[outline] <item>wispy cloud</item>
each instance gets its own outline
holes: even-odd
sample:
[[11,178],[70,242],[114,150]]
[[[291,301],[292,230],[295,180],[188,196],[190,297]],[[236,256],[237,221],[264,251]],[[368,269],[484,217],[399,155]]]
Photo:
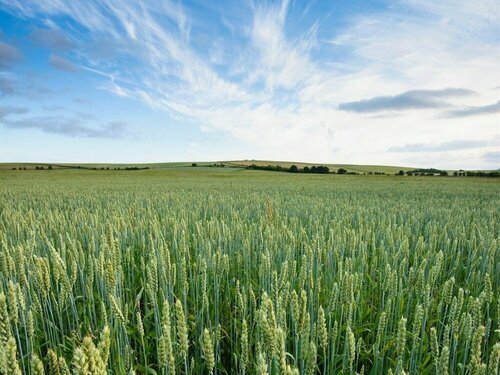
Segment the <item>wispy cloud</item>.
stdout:
[[95,126],[87,125],[81,118],[70,118],[58,116],[40,116],[38,117],[31,117],[19,119],[3,119],[1,123],[8,128],[19,129],[36,129],[47,133],[56,134],[72,137],[105,138],[115,139],[123,137],[126,133],[126,124],[119,122],[111,122]]
[[257,59],[249,78],[250,84],[262,79],[266,88],[270,90],[279,88],[290,89],[307,85],[309,80],[319,73],[315,64],[309,57],[309,52],[316,43],[316,37],[317,23],[313,24],[306,32],[292,40],[288,39],[285,33],[285,24],[289,5],[289,1],[283,1],[279,3],[258,5],[254,6],[253,22],[250,34],[252,45],[257,53]]
[[440,143],[434,144],[436,143],[422,143],[406,144],[401,146],[397,146],[388,148],[387,152],[404,152],[408,153],[431,152],[436,152],[451,151],[468,149],[479,148],[491,145],[492,142],[487,140],[457,140],[453,141]]
[[476,94],[472,91],[467,89],[455,88],[447,88],[438,90],[413,90],[392,96],[382,96],[351,102],[341,103],[338,108],[341,110],[362,113],[389,111],[395,111],[442,108],[452,105],[444,99],[456,97],[469,96]]
[[0,69],[5,69],[11,66],[22,59],[22,55],[21,51],[17,48],[4,42],[0,41]]
[[16,115],[28,113],[29,109],[25,107],[20,107],[4,106],[0,106],[0,121],[4,119],[6,117],[12,115]]
[[500,101],[495,102],[497,103],[481,106],[473,106],[447,111],[442,117],[454,118],[475,116],[493,114],[500,113]]
[[90,124],[95,121],[95,115],[84,113],[77,113],[69,115],[64,107],[49,109],[50,110],[64,111],[56,116],[45,116],[28,115],[30,111],[27,107],[0,106],[0,125],[10,128],[22,130],[29,129],[34,129],[49,133],[72,137],[104,138],[115,139],[124,137],[127,133],[127,125],[122,122],[113,122]]

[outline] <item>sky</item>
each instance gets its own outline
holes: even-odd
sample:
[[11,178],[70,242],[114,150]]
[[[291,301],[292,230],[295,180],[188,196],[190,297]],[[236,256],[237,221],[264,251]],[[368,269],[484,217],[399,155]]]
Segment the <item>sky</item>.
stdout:
[[497,0],[342,0],[224,1],[26,0],[0,0],[0,162],[132,162],[205,161],[246,159],[287,160],[308,162],[393,165],[458,169],[496,169],[500,167],[500,6]]

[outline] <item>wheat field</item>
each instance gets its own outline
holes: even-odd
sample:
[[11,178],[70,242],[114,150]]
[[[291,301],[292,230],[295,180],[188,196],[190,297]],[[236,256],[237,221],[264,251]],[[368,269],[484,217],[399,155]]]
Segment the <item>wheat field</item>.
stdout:
[[226,171],[181,168],[173,171],[0,171],[0,373],[5,374],[309,374],[498,374],[500,353],[500,228],[499,223],[500,185],[496,179],[294,175],[244,170]]

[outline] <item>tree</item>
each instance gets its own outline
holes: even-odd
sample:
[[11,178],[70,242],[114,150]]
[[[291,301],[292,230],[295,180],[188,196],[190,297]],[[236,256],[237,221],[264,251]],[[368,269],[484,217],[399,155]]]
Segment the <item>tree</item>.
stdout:
[[448,172],[446,171],[441,171],[440,174],[440,176],[448,176]]
[[347,170],[343,168],[339,168],[337,172],[339,174],[346,174],[347,172]]
[[289,172],[296,173],[299,171],[297,166],[296,165],[292,165],[289,169]]
[[192,163],[191,167],[192,166],[193,167],[197,167],[197,163]]
[[399,176],[403,176],[404,175],[404,171],[402,170],[401,169],[398,173]]
[[303,169],[303,173],[310,173],[310,168],[307,166],[306,165]]

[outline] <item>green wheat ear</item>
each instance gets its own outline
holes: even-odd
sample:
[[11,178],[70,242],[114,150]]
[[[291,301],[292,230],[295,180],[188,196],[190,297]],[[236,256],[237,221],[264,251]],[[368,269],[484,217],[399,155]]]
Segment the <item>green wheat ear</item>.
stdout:
[[257,375],[268,375],[268,367],[265,359],[261,352],[258,353],[256,368],[256,371]]
[[212,373],[215,366],[215,361],[213,347],[213,342],[209,331],[205,327],[203,334],[203,351],[206,363],[207,368],[209,373]]
[[177,333],[178,343],[177,341],[178,346],[179,354],[181,358],[186,359],[189,347],[188,332],[187,324],[183,307],[181,301],[177,298],[175,305],[176,323]]
[[0,342],[4,345],[6,344],[11,335],[10,317],[7,306],[7,302],[5,294],[0,290]]
[[37,375],[45,375],[45,372],[43,363],[40,359],[35,353],[32,357],[31,362],[31,370],[32,374]]
[[6,375],[21,375],[22,373],[19,364],[17,356],[17,347],[15,339],[11,337],[6,341],[5,352],[5,363],[4,367]]

